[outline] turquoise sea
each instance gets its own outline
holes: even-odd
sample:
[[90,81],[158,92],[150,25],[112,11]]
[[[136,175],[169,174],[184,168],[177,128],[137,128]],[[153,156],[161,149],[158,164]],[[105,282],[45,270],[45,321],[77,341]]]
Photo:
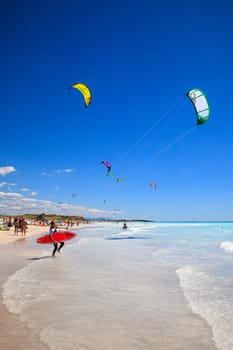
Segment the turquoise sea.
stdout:
[[[210,330],[214,345],[220,350],[233,350],[233,223],[147,223],[129,222],[127,231],[122,229],[120,224],[104,223],[83,226],[76,230],[79,236],[65,244],[62,255],[51,258],[51,245],[37,245],[34,238],[28,239],[27,243],[31,256],[27,257],[29,264],[9,277],[3,288],[4,303],[11,312],[19,314],[22,321],[37,331],[40,338],[52,350],[65,350],[145,349],[149,350],[162,349],[158,344],[165,344],[164,349],[184,349],[192,343],[194,338],[204,342],[204,337],[194,334],[197,327],[203,328],[201,322]],[[214,349],[206,347],[200,345],[198,349]],[[173,345],[180,340],[181,345]]]

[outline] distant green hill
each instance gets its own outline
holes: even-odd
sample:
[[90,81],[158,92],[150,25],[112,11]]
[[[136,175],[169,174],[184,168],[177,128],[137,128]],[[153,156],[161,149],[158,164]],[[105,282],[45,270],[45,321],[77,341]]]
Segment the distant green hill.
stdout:
[[[48,215],[43,213],[41,214],[30,214],[18,215],[14,215],[11,217],[21,217],[25,219],[26,220],[35,220],[44,222],[59,221],[80,221],[78,222],[86,221],[83,217],[79,216],[70,216],[51,214]],[[9,218],[10,216],[2,215],[0,215],[0,218]]]

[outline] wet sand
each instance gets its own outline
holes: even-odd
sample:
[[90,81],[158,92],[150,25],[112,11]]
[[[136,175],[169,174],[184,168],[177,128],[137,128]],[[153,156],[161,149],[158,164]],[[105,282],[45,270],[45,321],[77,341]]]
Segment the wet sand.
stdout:
[[[180,300],[174,304],[174,309],[169,313],[159,314],[153,321],[153,334],[148,334],[148,337],[154,338],[157,345],[155,350],[179,350],[183,349],[196,350],[217,350],[212,339],[212,333],[210,328],[203,319],[196,315],[192,314],[188,307],[184,305],[183,295]],[[15,237],[13,231],[4,232],[1,238],[0,247],[2,250],[0,257],[1,270],[0,277],[0,286],[4,284],[9,276],[25,266],[32,260],[40,257],[40,250],[36,244],[28,244],[27,237],[42,234],[48,231],[47,227],[29,227],[26,238],[19,237]],[[40,350],[48,350],[48,347],[40,341],[39,336],[34,330],[28,328],[25,323],[20,321],[19,316],[8,312],[5,306],[2,302],[1,296],[0,310],[1,314],[0,323],[0,350],[19,350],[23,349]],[[163,284],[168,285],[175,283],[174,276],[163,274]],[[140,349],[154,350],[150,346],[143,343]],[[158,293],[158,303],[164,302],[164,295]],[[159,286],[161,273],[154,276]],[[120,339],[121,349],[125,350],[124,345],[124,339]],[[96,340],[101,335],[96,333]],[[95,350],[94,344],[91,350]],[[137,327],[136,320],[133,321]],[[149,323],[147,329],[151,328]],[[167,276],[167,282],[164,280]],[[144,324],[146,332],[147,327]]]
[[18,270],[29,264],[31,254],[25,244],[28,237],[30,237],[42,234],[48,231],[48,227],[34,226],[28,226],[26,236],[21,236],[21,233],[16,237],[12,228],[10,231],[0,231],[0,247],[1,251],[0,258],[0,264],[1,268],[0,277],[1,292],[0,299],[0,350],[23,350],[27,349],[34,350],[48,350],[47,346],[40,342],[38,335],[36,335],[34,331],[28,328],[25,323],[21,322],[18,315],[8,312],[5,305],[3,304],[2,295],[2,287],[10,275],[14,274]]

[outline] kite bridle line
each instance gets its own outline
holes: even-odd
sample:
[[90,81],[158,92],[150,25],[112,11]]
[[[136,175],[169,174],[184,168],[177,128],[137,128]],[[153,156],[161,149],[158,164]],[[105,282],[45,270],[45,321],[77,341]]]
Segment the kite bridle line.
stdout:
[[[134,144],[134,145],[130,147],[128,151],[118,160],[116,164],[117,164],[121,161],[141,142],[145,139],[147,135],[149,135],[156,126],[157,126],[172,112],[171,116],[156,130],[156,133],[152,134],[150,139],[140,152],[136,153],[136,155],[131,159],[129,164],[128,165],[128,171],[126,171],[126,175],[121,177],[125,178],[130,174],[136,170],[141,164],[149,160],[147,159],[145,160],[138,165],[133,168],[130,168],[130,164],[132,164],[138,157],[138,156],[142,155],[145,151],[151,144],[152,143],[154,138],[160,134],[170,123],[175,117],[182,109],[187,102],[186,98],[183,95],[181,99],[180,97],[177,102],[172,106],[168,109],[168,111],[163,114],[160,119],[153,124]],[[116,182],[114,181],[113,183],[108,186],[107,187],[104,191],[104,193],[108,192],[115,184],[116,186]],[[163,148],[166,148],[170,145],[167,145]],[[171,146],[175,143],[176,139],[172,144]],[[182,134],[181,136],[178,138],[182,138]],[[177,142],[179,141],[178,139]],[[155,157],[154,155],[153,158]]]
[[[178,105],[179,108],[179,105],[182,101],[183,100],[185,101],[183,102],[182,106],[186,103],[186,99],[184,100],[184,97],[183,95],[182,98],[180,98],[161,116],[159,120],[154,123],[133,145],[127,150],[115,164],[115,165],[121,162],[136,146],[142,142],[149,133],[171,113]],[[157,131],[158,133],[160,130],[165,128],[174,117],[176,115],[176,111],[174,111],[171,115],[171,116],[168,120],[167,124],[164,127],[162,124],[161,128]]]
[[[139,157],[139,156],[143,155],[152,143],[155,138],[156,137],[161,134],[161,133],[171,122],[177,115],[182,109],[187,102],[186,99],[172,114],[165,122],[165,123],[161,125],[159,129],[157,129],[155,133],[153,135],[152,134],[150,139],[141,150],[137,153],[135,155],[130,161],[127,167],[126,172],[127,173],[129,172],[131,168],[131,164],[133,164]],[[168,111],[164,116],[163,119],[168,115]],[[160,118],[160,121],[162,121],[162,118]],[[150,132],[152,130],[151,128]],[[158,125],[159,121],[157,124]]]
[[[157,158],[159,158],[159,156],[167,151],[174,145],[184,138],[189,134],[194,131],[197,127],[197,125],[195,125],[195,126],[189,129],[180,135],[174,140],[172,141],[160,150],[155,154],[143,161],[143,163],[145,163],[153,160]],[[124,177],[125,178],[126,178],[131,174],[138,169],[138,168],[142,163],[140,165],[136,166],[129,171]],[[116,186],[116,182],[114,182],[108,186],[104,191],[104,193],[107,193],[115,184]]]
[[[172,141],[160,150],[155,154],[143,161],[143,163],[145,163],[153,160],[157,158],[162,154],[169,150],[171,147],[184,138],[189,134],[194,131],[197,127],[198,126],[194,126],[180,135],[174,140]],[[125,178],[127,177],[134,172],[134,171],[138,169],[138,166],[136,166],[128,172],[125,176]]]

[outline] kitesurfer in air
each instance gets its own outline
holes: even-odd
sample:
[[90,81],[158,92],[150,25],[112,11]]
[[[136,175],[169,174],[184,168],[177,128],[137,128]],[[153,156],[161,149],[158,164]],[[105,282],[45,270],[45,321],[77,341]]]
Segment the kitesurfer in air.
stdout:
[[60,249],[64,246],[64,242],[59,242],[60,244],[58,248],[58,242],[55,241],[53,237],[53,235],[56,231],[56,225],[54,221],[53,220],[50,224],[50,231],[49,229],[50,236],[53,242],[54,248],[53,253],[52,251],[52,256],[54,257],[56,252],[61,253]]

